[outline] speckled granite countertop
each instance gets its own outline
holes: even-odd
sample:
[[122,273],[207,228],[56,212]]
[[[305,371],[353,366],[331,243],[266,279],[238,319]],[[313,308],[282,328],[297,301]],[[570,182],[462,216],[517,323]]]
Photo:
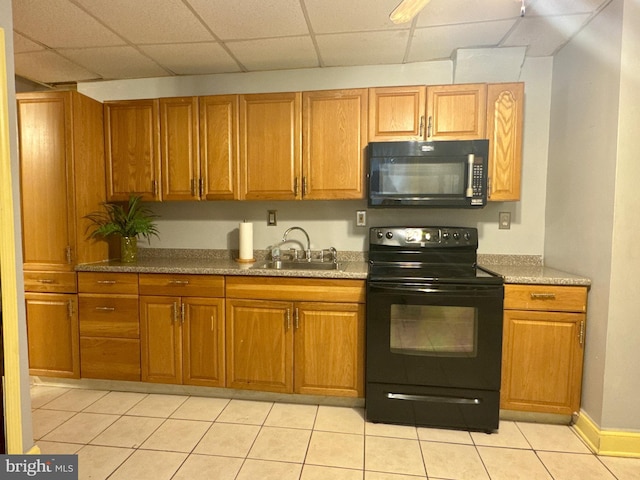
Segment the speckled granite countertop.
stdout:
[[582,286],[590,286],[592,281],[588,278],[566,272],[544,265],[540,256],[518,255],[484,255],[478,254],[478,264],[491,271],[503,276],[505,283],[530,284],[553,285]]
[[339,270],[280,270],[253,268],[266,259],[266,252],[255,251],[256,263],[239,263],[234,260],[237,255],[237,251],[216,250],[174,249],[148,249],[140,248],[137,263],[123,263],[119,261],[109,261],[76,265],[76,271],[81,272],[158,273],[230,275],[261,276],[294,277],[344,279],[367,279],[368,266],[361,252],[338,252]]
[[[234,260],[238,251],[178,249],[150,249],[140,248],[138,262],[130,264],[117,261],[111,261],[77,265],[75,271],[86,272],[113,272],[158,273],[231,275],[347,279],[367,279],[368,265],[365,252],[338,252],[340,269],[336,270],[279,270],[254,268],[267,258],[268,251],[255,251],[256,263],[239,263]],[[530,255],[506,255],[478,254],[479,265],[502,276],[506,283],[585,286],[591,286],[591,279],[566,272],[544,265],[540,256]]]

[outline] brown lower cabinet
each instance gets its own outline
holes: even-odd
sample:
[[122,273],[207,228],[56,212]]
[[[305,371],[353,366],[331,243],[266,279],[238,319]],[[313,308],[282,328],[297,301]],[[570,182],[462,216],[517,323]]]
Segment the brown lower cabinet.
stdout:
[[587,288],[578,286],[524,285],[505,285],[503,353],[501,400],[501,409],[570,415],[579,411],[580,405],[587,299]]
[[363,397],[364,327],[365,314],[364,299],[364,282],[357,280],[325,280],[292,278],[278,279],[271,277],[229,277],[227,281],[226,322],[227,387],[260,390],[271,392]]
[[140,356],[140,329],[138,315],[138,275],[134,273],[103,273],[81,272],[78,273],[81,376],[87,378],[140,381],[141,377]]
[[25,292],[29,358],[29,370],[31,375],[37,375],[70,378],[80,378],[78,332],[78,302],[76,294],[39,293]]
[[140,308],[142,381],[161,383],[225,387],[224,352],[224,277],[205,275],[185,275],[141,274],[139,278],[140,292],[139,304]]

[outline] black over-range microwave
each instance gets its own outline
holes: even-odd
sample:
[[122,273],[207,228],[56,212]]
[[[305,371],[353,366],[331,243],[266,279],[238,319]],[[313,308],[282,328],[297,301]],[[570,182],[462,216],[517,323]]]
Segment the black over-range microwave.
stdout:
[[487,196],[488,153],[489,140],[469,140],[467,141],[444,141],[424,142],[418,141],[396,142],[371,142],[368,146],[368,203],[370,207],[432,207],[481,208],[486,205]]

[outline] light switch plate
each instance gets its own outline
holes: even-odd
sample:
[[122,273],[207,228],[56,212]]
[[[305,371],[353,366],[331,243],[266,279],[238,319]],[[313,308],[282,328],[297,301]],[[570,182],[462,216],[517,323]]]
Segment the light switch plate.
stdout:
[[358,226],[362,226],[362,227],[366,226],[366,211],[357,211],[356,214],[356,225]]
[[276,226],[277,224],[277,210],[268,210],[267,221],[267,226]]
[[511,212],[499,212],[499,229],[510,229],[511,221]]

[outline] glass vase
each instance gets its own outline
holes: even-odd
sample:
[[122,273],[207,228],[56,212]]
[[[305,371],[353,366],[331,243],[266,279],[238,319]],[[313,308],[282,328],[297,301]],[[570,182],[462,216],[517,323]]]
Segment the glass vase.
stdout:
[[132,263],[137,261],[137,237],[121,237],[121,262],[126,263]]

